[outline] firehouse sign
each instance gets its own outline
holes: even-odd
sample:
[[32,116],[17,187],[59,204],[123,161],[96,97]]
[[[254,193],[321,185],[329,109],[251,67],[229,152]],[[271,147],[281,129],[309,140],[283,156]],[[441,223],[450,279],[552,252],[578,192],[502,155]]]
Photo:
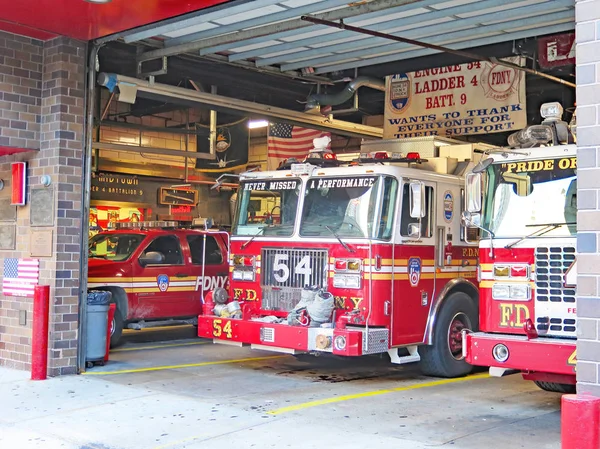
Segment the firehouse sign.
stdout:
[[411,257],[408,262],[408,266],[409,280],[411,287],[415,287],[419,284],[421,273],[421,259],[418,257]]
[[[524,128],[527,123],[525,97],[525,77],[520,71],[507,67],[485,62],[476,61],[468,63],[388,76],[386,80],[386,98],[384,122],[384,139],[404,138],[437,135],[448,137],[510,131]],[[506,58],[507,62],[519,64],[520,58]]]
[[566,33],[552,36],[538,38],[538,60],[541,67],[546,68],[575,64],[576,59],[575,42],[575,33]]

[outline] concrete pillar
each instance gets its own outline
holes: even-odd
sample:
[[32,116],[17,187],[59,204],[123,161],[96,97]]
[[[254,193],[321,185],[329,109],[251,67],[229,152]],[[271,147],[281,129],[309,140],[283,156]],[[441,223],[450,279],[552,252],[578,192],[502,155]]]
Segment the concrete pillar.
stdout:
[[[13,249],[0,249],[0,268],[5,258],[38,258],[40,262],[40,283],[51,286],[49,362],[49,375],[75,373],[76,366],[78,314],[79,238],[81,226],[81,198],[85,78],[86,43],[62,37],[45,42],[0,32],[0,145],[31,148],[37,151],[0,157],[0,179],[4,180],[8,187],[0,192],[0,201],[10,197],[10,163],[14,161],[28,161],[27,206],[17,207],[16,220],[0,221],[0,227],[7,229],[14,226],[16,230],[16,241]],[[26,370],[30,369],[32,299],[3,295],[0,298],[0,364]],[[42,230],[51,240],[51,255],[43,257],[32,256],[31,235]],[[41,224],[31,206],[32,192],[38,194],[44,189],[51,213]],[[51,181],[50,186],[44,186],[41,179],[47,174]]]
[[578,200],[578,263],[577,316],[578,320],[577,367],[578,394],[589,394],[600,397],[600,389],[598,371],[600,364],[600,336],[598,330],[600,319],[600,253],[598,241],[600,234],[600,59],[600,0],[578,0],[576,4],[576,17],[577,65],[576,69],[577,89]]

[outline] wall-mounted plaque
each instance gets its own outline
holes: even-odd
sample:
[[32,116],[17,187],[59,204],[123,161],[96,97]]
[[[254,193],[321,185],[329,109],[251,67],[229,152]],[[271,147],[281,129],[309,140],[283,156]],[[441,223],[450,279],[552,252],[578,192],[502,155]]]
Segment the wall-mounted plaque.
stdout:
[[31,230],[30,239],[30,255],[33,257],[52,257],[53,251],[53,229],[45,229],[43,230]]
[[198,191],[194,189],[192,190],[179,189],[177,188],[161,187],[159,190],[159,204],[166,205],[174,205],[179,206],[183,205],[196,206],[198,202]]
[[14,224],[0,223],[0,250],[16,250],[16,225]]
[[17,207],[10,204],[12,198],[0,198],[0,221],[16,221],[17,217]]
[[46,188],[31,188],[30,215],[30,226],[54,226],[54,189],[44,187]]

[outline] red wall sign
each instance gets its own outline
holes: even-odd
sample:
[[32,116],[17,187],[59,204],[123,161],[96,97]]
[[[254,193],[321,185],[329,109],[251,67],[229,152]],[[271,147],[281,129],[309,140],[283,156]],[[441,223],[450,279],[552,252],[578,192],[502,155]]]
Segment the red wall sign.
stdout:
[[547,37],[538,38],[538,59],[541,68],[548,68],[561,66],[575,64],[575,33],[566,33]]
[[12,187],[11,205],[17,205],[21,206],[26,204],[26,180],[27,170],[25,162],[12,162],[11,165],[12,174],[11,177],[11,189]]

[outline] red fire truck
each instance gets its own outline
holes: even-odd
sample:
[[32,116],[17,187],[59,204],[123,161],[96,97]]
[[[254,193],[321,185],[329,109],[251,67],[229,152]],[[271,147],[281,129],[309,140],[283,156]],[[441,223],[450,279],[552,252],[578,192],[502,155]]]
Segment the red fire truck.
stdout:
[[464,177],[419,169],[425,161],[415,152],[394,160],[387,152],[377,152],[348,164],[337,161],[327,154],[269,172],[249,172],[241,175],[231,238],[230,279],[230,296],[228,305],[208,303],[198,321],[198,336],[212,339],[216,342],[289,353],[330,353],[340,356],[357,356],[387,352],[393,363],[421,362],[422,371],[427,374],[446,377],[463,376],[473,368],[462,359],[462,329],[477,329],[478,297],[476,270],[478,251],[476,244],[467,242],[460,216],[464,190]]
[[470,364],[491,367],[490,373],[497,376],[520,371],[525,379],[533,380],[541,389],[558,392],[573,392],[575,387],[576,327],[576,223],[577,211],[576,146],[565,122],[561,120],[562,108],[558,102],[542,105],[543,124],[531,126],[508,138],[511,149],[499,149],[467,175],[467,211],[464,218],[481,229],[479,282],[480,292],[480,332],[464,332],[464,355]]

